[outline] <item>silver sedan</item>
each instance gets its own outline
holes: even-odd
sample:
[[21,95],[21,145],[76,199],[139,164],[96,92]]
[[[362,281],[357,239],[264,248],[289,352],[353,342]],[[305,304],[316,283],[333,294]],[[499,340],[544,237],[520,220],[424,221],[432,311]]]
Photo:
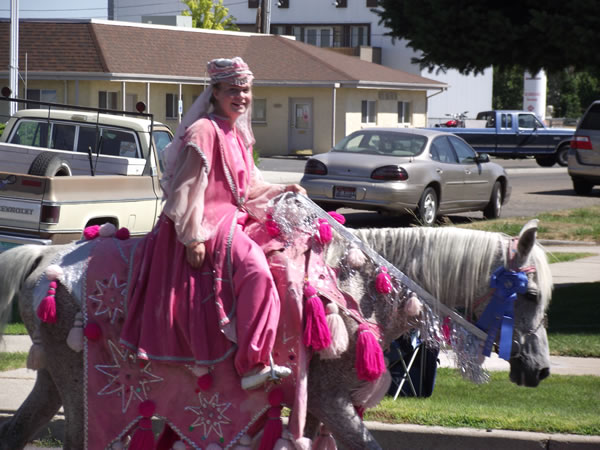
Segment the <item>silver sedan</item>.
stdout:
[[478,154],[462,139],[449,133],[422,129],[366,128],[348,135],[327,153],[316,155],[307,161],[301,184],[311,199],[326,209],[349,208],[404,214],[415,214],[422,225],[432,225],[440,215],[461,212],[482,210],[485,218],[496,218],[500,216],[502,205],[508,201],[511,190],[507,174],[501,166],[491,162],[487,154]]

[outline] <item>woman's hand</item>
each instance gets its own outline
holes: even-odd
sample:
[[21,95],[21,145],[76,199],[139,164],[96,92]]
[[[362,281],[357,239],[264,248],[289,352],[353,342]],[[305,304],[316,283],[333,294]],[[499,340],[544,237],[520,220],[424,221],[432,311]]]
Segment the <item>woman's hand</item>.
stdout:
[[285,192],[293,192],[307,196],[306,191],[304,188],[297,184],[291,184],[293,185],[289,185],[285,186],[284,191]]
[[186,247],[186,256],[188,263],[193,267],[191,268],[197,269],[201,267],[204,261],[206,251],[205,244],[201,242],[194,242],[187,246]]

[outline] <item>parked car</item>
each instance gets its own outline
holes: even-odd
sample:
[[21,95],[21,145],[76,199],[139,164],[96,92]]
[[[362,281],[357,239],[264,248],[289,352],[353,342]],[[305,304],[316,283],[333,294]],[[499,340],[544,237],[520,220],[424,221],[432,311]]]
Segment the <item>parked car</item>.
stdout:
[[600,99],[590,105],[581,119],[576,129],[575,134],[571,142],[571,146],[568,157],[568,172],[571,177],[575,192],[579,195],[589,195],[595,185],[600,185]]
[[511,189],[506,172],[500,165],[490,162],[488,154],[478,154],[462,139],[446,132],[422,129],[366,128],[348,135],[327,153],[314,156],[306,162],[304,174],[300,183],[306,190],[309,197],[325,209],[348,208],[405,214],[414,213],[423,225],[433,225],[439,215],[469,211],[482,211],[485,218],[496,218],[500,216],[502,205],[509,200]]

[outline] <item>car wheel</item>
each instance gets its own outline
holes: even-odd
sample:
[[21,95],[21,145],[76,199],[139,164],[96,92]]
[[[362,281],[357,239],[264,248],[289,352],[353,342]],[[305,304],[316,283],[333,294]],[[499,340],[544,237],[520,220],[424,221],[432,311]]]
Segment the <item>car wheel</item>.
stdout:
[[58,155],[48,152],[43,152],[36,156],[29,167],[28,174],[32,175],[52,177],[57,176],[71,176],[72,172],[68,163]]
[[536,156],[535,159],[539,166],[544,167],[552,167],[555,163],[556,161],[554,156]]
[[438,200],[437,195],[435,191],[432,187],[427,187],[424,191],[418,205],[417,217],[421,224],[425,226],[431,226],[435,223],[437,216],[438,204]]
[[568,166],[568,154],[570,146],[565,144],[564,144],[559,147],[559,148],[556,154],[556,161],[560,166],[564,167]]
[[502,196],[501,185],[499,181],[496,181],[492,190],[491,196],[489,202],[483,211],[483,214],[486,219],[495,219],[500,217],[502,205]]
[[583,179],[579,178],[572,178],[573,186],[574,189],[577,195],[589,195],[591,192],[593,188],[593,184]]

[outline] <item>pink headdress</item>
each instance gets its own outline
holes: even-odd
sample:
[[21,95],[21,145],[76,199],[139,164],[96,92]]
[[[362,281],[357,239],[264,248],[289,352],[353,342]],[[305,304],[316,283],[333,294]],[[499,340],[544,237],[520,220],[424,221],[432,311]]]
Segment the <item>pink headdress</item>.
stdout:
[[239,57],[235,57],[231,59],[220,58],[211,60],[207,65],[207,72],[213,85],[220,82],[224,82],[236,85],[242,85],[251,83],[254,77],[247,64]]
[[[172,179],[175,168],[175,161],[187,143],[183,142],[183,138],[186,131],[194,122],[212,111],[211,101],[213,85],[222,82],[237,85],[251,84],[254,77],[247,64],[239,56],[230,59],[220,58],[211,60],[207,64],[206,72],[210,78],[210,83],[189,109],[183,118],[176,131],[174,140],[166,147],[162,158],[166,169],[160,182],[166,198],[171,191],[170,180]],[[255,142],[251,124],[251,106],[237,120],[235,125],[247,148],[251,147]]]

